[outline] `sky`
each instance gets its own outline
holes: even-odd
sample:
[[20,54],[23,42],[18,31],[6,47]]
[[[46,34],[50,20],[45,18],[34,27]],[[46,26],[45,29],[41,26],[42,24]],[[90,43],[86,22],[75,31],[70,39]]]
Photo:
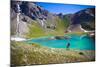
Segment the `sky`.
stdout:
[[67,14],[72,14],[78,11],[88,8],[94,8],[95,6],[86,5],[82,5],[68,4],[64,4],[52,3],[38,2],[36,2],[36,4],[42,7],[52,13],[60,14],[58,13]]

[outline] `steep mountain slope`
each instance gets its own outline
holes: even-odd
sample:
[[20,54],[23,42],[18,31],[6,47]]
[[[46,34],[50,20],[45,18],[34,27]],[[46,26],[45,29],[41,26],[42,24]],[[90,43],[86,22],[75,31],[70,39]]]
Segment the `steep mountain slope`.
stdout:
[[55,14],[53,14],[49,12],[43,8],[39,6],[35,3],[34,2],[20,1],[12,1],[11,6],[11,35],[16,35],[17,33],[17,35],[22,37],[26,36],[31,37],[35,37],[43,35],[49,35],[60,34],[64,34],[65,29],[66,31],[66,26],[68,26],[67,23],[67,19],[64,20]]
[[77,12],[71,16],[71,23],[69,24],[71,24],[68,29],[69,30],[73,32],[74,31],[75,32],[76,31],[81,32],[90,31],[94,31],[95,29],[95,8],[88,8]]
[[74,14],[71,20],[73,22],[71,23],[75,25],[76,24],[81,24],[83,26],[81,27],[87,30],[95,30],[95,8],[88,8],[83,10],[82,10]]
[[11,36],[15,36],[24,37],[30,38],[51,35],[49,36],[54,35],[64,35],[66,32],[67,30],[67,33],[71,31],[76,32],[84,32],[84,30],[86,30],[90,31],[95,30],[95,8],[89,8],[79,11],[74,14],[67,14],[63,15],[62,13],[58,14],[55,14],[51,13],[43,8],[43,7],[38,6],[35,2],[19,1],[11,1]]

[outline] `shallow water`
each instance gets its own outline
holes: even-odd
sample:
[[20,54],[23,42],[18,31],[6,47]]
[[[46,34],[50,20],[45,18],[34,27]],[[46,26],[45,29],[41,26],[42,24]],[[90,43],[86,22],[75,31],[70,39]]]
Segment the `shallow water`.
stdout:
[[34,43],[39,44],[43,46],[54,48],[65,48],[66,49],[67,44],[70,43],[70,44],[69,48],[73,49],[84,50],[95,50],[95,44],[94,40],[90,37],[86,35],[84,36],[85,35],[81,36],[75,35],[70,35],[71,38],[69,39],[51,39],[46,37],[42,38],[32,39],[27,41],[27,43]]

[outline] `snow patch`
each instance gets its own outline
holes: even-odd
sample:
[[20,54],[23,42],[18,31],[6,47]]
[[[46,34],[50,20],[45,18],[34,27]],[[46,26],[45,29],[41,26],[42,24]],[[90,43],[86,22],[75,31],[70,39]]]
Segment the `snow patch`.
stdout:
[[17,37],[11,37],[11,40],[14,41],[26,41],[26,39],[25,38]]

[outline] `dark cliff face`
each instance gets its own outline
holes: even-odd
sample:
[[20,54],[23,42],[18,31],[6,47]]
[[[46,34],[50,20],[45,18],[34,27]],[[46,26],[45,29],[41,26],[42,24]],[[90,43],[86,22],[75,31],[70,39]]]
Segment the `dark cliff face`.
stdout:
[[93,8],[88,8],[84,10],[82,10],[78,12],[73,15],[72,19],[71,19],[73,24],[78,24],[84,22],[90,22],[95,20],[95,9]]
[[32,18],[32,19],[36,19],[37,18],[41,19],[45,18],[45,20],[48,13],[49,12],[45,10],[39,6],[35,5],[37,4],[26,2],[22,2],[22,4],[20,6],[22,10],[22,14],[23,13],[28,16]]
[[[57,31],[61,29],[58,28],[61,27],[65,29],[63,25],[65,24],[61,21],[63,20],[61,19],[55,14],[53,14],[43,8],[39,6],[34,2],[22,1],[11,1],[11,29],[12,35],[15,35],[16,33],[16,29],[18,29],[21,31],[19,32],[23,34],[22,35],[27,33],[27,30],[29,33],[30,29],[30,25],[32,28],[32,24],[35,24],[36,25],[35,28],[40,29],[42,30],[40,31],[45,31],[46,29],[46,32],[51,31],[51,33],[53,29],[54,30],[56,31],[57,28]],[[31,30],[35,30],[33,27]],[[19,26],[18,27],[20,28],[17,28],[17,26],[18,24]]]
[[33,2],[21,1],[11,1],[11,10],[13,10],[13,12],[18,13],[19,11],[17,7],[18,4],[20,8],[20,13],[25,15],[28,16],[34,20],[38,18],[40,19],[44,19],[42,18],[46,19],[48,12],[49,11],[44,10],[42,7],[38,6],[34,3]]
[[81,24],[84,29],[90,30],[94,30],[95,28],[95,8],[89,8],[82,10],[74,14],[72,18],[71,19],[72,24]]

